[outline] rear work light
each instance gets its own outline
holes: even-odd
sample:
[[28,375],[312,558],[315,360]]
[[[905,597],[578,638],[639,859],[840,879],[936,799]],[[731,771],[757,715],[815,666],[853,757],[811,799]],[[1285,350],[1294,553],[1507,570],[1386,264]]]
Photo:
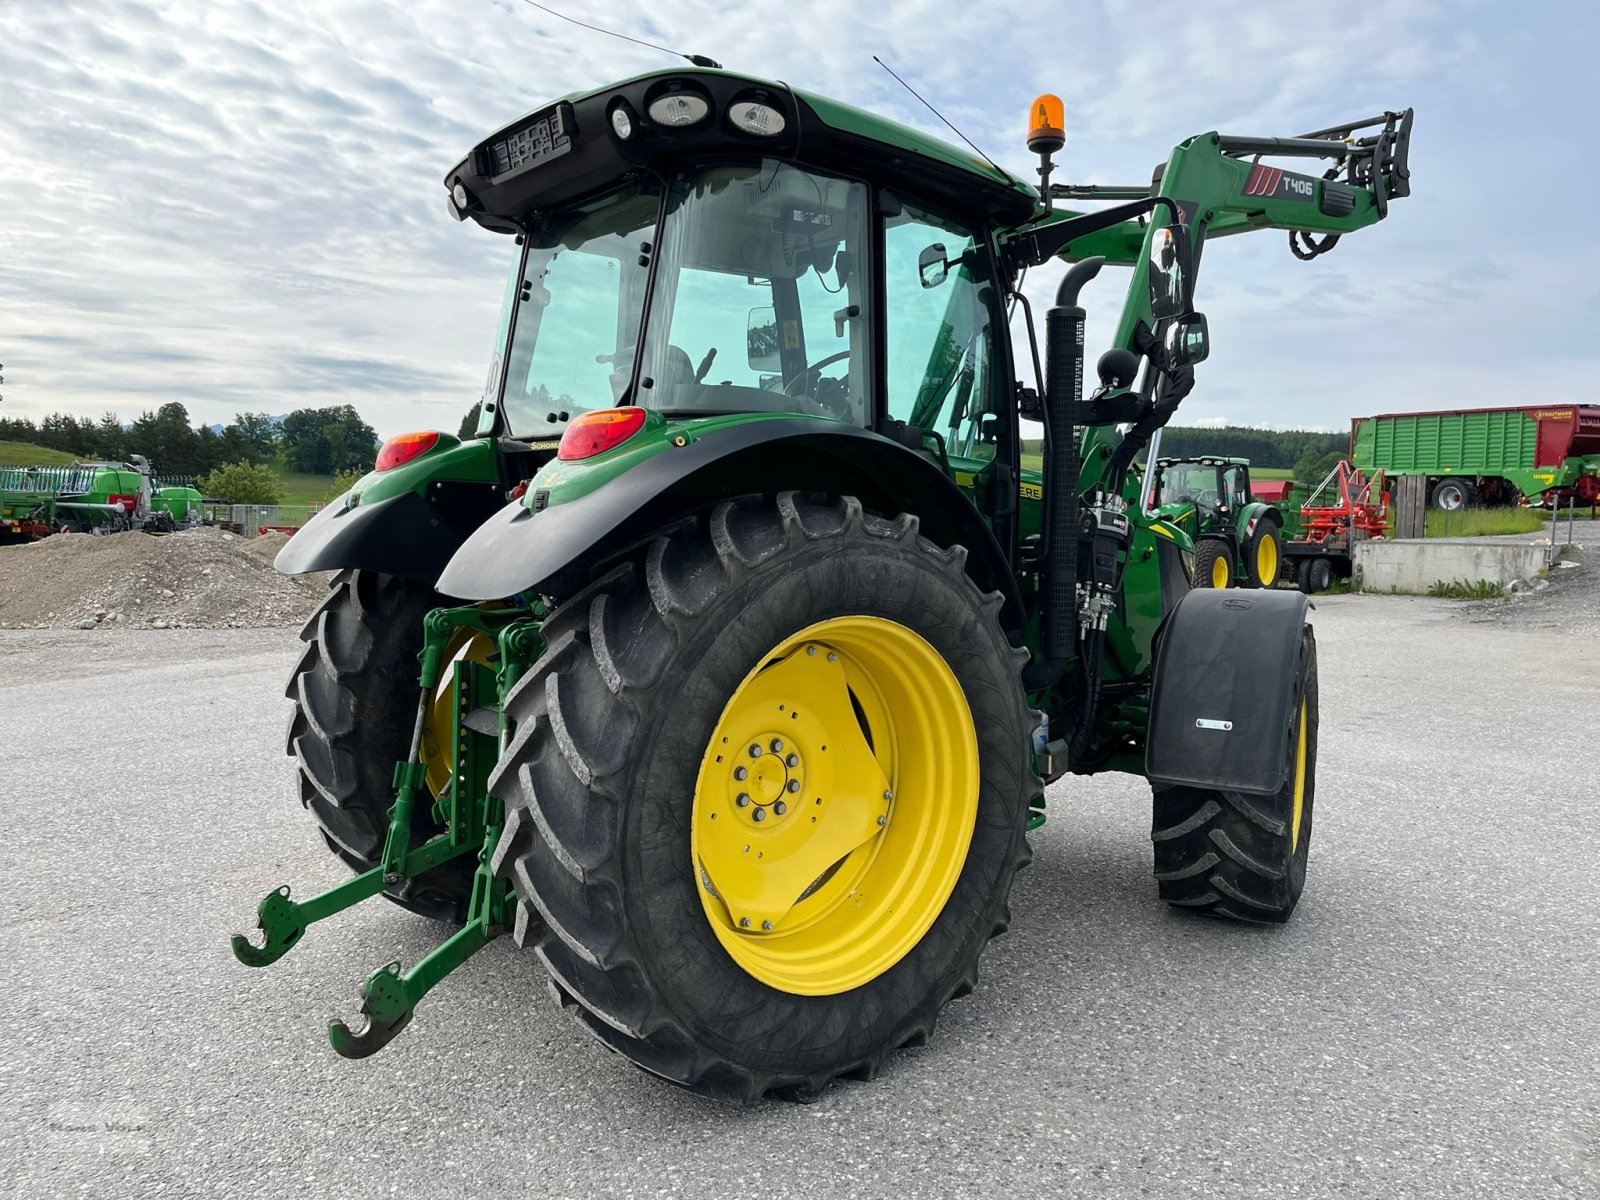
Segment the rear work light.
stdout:
[[429,431],[403,434],[390,439],[384,443],[378,455],[375,466],[375,471],[382,472],[398,467],[419,457],[433,449],[438,444],[439,432]]
[[645,423],[646,411],[640,407],[627,406],[617,408],[597,410],[581,414],[571,421],[561,438],[556,457],[564,461],[575,461],[591,458],[614,448],[634,435]]

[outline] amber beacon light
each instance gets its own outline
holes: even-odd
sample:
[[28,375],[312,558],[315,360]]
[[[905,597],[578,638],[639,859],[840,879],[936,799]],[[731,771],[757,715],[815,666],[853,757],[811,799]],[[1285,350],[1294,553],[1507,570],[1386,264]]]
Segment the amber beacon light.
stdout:
[[1064,104],[1060,98],[1052,94],[1044,94],[1035,99],[1031,108],[1027,142],[1029,150],[1042,155],[1050,154],[1063,148],[1065,143],[1064,114]]

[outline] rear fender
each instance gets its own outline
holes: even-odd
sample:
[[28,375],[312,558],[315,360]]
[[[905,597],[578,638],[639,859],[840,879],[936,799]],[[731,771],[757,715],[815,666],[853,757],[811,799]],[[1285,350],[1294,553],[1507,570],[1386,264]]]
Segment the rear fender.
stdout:
[[370,473],[343,495],[330,502],[293,535],[275,558],[276,570],[288,574],[351,568],[378,571],[433,585],[451,557],[475,529],[505,504],[500,451],[491,439],[459,441],[447,434],[440,434],[439,448],[391,470]]
[[966,569],[981,589],[1003,593],[1002,621],[1010,632],[1022,627],[1023,610],[1006,556],[971,501],[928,459],[878,434],[852,426],[803,418],[737,423],[661,450],[585,494],[542,508],[537,478],[530,502],[507,505],[471,536],[450,561],[437,585],[444,594],[468,600],[497,599],[528,591],[560,596],[582,587],[597,564],[648,537],[682,516],[735,496],[787,492],[856,496],[868,510],[887,515],[909,512],[918,516],[922,534],[941,546],[962,545],[968,553]]
[[1189,786],[1259,795],[1275,795],[1285,786],[1291,766],[1287,734],[1294,714],[1301,638],[1310,599],[1300,592],[1197,589],[1186,594],[1167,618],[1157,636],[1146,747],[1146,775],[1157,786]]

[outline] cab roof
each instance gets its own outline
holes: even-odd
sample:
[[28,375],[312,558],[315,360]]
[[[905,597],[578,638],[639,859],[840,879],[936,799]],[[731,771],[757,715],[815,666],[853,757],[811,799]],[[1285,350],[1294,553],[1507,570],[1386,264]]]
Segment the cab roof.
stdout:
[[[742,154],[774,157],[853,175],[966,215],[982,216],[1003,225],[1021,224],[1039,207],[1036,189],[971,152],[912,128],[840,102],[783,83],[719,69],[687,66],[649,72],[594,90],[571,93],[520,117],[484,140],[444,177],[447,191],[461,185],[469,201],[464,207],[450,201],[454,214],[502,232],[522,227],[530,215],[605,189],[640,169],[664,173],[684,159]],[[647,114],[650,102],[677,90],[694,93],[709,102],[710,115],[691,126],[676,129],[654,123]],[[731,104],[753,99],[777,109],[786,123],[778,136],[756,137],[733,126],[726,115]],[[615,134],[611,114],[625,109],[634,132],[625,140]]]

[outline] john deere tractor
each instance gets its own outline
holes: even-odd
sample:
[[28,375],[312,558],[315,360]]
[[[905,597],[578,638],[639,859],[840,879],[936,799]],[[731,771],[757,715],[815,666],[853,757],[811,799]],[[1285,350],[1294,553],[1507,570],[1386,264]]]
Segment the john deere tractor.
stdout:
[[[946,1003],[973,990],[984,945],[1011,922],[1007,899],[1051,779],[1121,770],[1150,780],[1157,891],[1184,912],[1266,924],[1287,921],[1302,893],[1314,815],[1318,709],[1316,648],[1301,593],[1190,590],[1191,538],[1170,521],[1138,511],[1130,466],[1189,391],[1209,333],[1192,300],[1201,251],[1214,239],[1265,227],[1290,230],[1306,254],[1380,219],[1408,188],[1409,111],[1285,139],[1200,134],[1179,144],[1149,186],[1075,187],[1050,182],[1064,136],[1060,101],[1037,101],[1028,143],[1041,157],[1037,186],[926,135],[786,85],[699,66],[656,72],[551,103],[483,140],[444,179],[451,215],[505,237],[510,274],[477,438],[411,433],[388,441],[372,472],[305,526],[278,556],[280,571],[338,571],[289,682],[301,798],[352,877],[306,900],[278,887],[258,907],[259,938],[235,937],[236,956],[254,967],[275,961],[316,922],[376,894],[456,926],[421,962],[380,966],[363,985],[363,1022],[329,1024],[339,1054],[372,1054],[408,1023],[420,998],[489,940],[508,931],[547,971],[553,995],[597,1038],[652,1073],[714,1097],[812,1096],[840,1076],[870,1078],[895,1048],[925,1042]],[[1115,334],[1085,395],[1082,292],[1109,265],[1132,268]],[[1045,266],[1060,269],[1039,358],[1012,359],[1011,321],[1036,333],[1020,279]],[[1023,419],[1043,423],[1043,471],[1022,468]],[[1262,155],[1328,160],[1327,175],[1299,175],[1257,162]]]
[[1276,586],[1282,559],[1283,516],[1275,506],[1255,499],[1251,489],[1248,459],[1208,457],[1158,459],[1149,497],[1160,517],[1185,530],[1195,545],[1193,576],[1195,587],[1227,588],[1238,585],[1259,588]]

